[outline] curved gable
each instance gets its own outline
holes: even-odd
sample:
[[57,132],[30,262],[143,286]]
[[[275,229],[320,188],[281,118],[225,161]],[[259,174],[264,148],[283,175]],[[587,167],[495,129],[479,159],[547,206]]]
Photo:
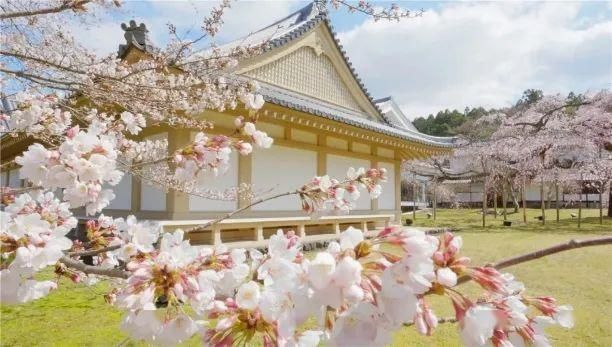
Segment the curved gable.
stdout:
[[332,62],[326,55],[316,52],[312,47],[302,47],[289,54],[260,67],[246,73],[247,75],[260,81],[265,82],[313,97],[356,111],[363,112],[361,108]]
[[241,62],[238,72],[267,84],[301,94],[305,97],[317,99],[351,111],[364,118],[386,124],[380,112],[363,90],[346,61],[343,53],[339,48],[325,19],[317,22],[315,26],[299,37],[280,46],[275,47],[256,57]]

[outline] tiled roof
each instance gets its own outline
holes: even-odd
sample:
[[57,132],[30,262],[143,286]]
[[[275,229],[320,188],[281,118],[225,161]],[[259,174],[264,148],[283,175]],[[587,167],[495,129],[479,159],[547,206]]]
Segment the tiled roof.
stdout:
[[263,51],[268,51],[282,46],[300,37],[309,32],[321,23],[325,24],[354,79],[357,83],[362,91],[378,114],[387,124],[391,124],[382,111],[378,106],[358,75],[348,57],[339,40],[331,22],[328,17],[327,12],[320,12],[314,1],[286,17],[266,27],[251,34],[244,38],[238,39],[220,47],[220,49],[229,48],[241,45],[254,45],[266,42],[267,46]]
[[281,47],[303,36],[321,24],[327,28],[353,77],[362,91],[378,114],[383,119],[385,123],[375,122],[367,119],[357,112],[300,94],[264,83],[261,92],[267,101],[272,103],[321,116],[330,119],[407,140],[438,147],[452,147],[456,138],[437,137],[427,135],[400,125],[397,121],[393,121],[386,116],[379,103],[385,99],[374,100],[355,70],[339,40],[327,13],[319,11],[315,1],[280,20],[243,38],[231,42],[218,48],[222,50],[242,45],[246,46],[267,43],[266,51]]
[[455,138],[430,136],[416,131],[412,131],[395,127],[366,119],[360,114],[318,99],[313,98],[278,87],[263,83],[259,92],[264,96],[266,101],[282,106],[308,113],[317,115],[328,119],[402,139],[437,147],[454,147]]
[[399,106],[394,100],[391,96],[383,98],[374,101],[376,104],[387,118],[387,120],[394,126],[403,129],[413,131],[418,131],[407,117],[402,111]]

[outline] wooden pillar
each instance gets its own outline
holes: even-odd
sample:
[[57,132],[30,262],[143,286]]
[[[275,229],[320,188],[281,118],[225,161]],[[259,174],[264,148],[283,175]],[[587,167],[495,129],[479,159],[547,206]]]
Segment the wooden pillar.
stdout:
[[[401,224],[402,211],[401,210],[401,183],[402,179],[401,172],[402,164],[401,160],[396,161],[394,166],[395,172],[394,179],[395,177],[395,185],[394,183],[395,190],[394,194],[395,204],[395,221],[397,224]],[[378,202],[376,207],[378,210]]]
[[362,221],[361,224],[362,233],[366,234],[368,231],[367,221]]
[[[185,193],[179,192],[171,189],[166,195],[166,210],[170,213],[172,218],[177,215],[183,215],[189,212],[189,195]],[[189,144],[191,140],[191,132],[186,129],[172,129],[168,131],[168,153],[172,154],[177,150]]]
[[416,215],[417,201],[416,203],[417,197],[417,188],[416,173],[413,173],[413,214],[412,212],[413,219],[413,223],[416,219]]
[[212,241],[214,246],[217,246],[221,244],[222,242],[221,236],[221,232],[219,224],[216,224],[212,226]]
[[[239,155],[238,160],[238,180],[239,184],[244,184],[250,188],[252,184],[252,174],[253,154],[250,155]],[[238,208],[243,208],[251,203],[250,198],[239,198],[238,203]],[[250,211],[250,208],[249,208],[244,211]]]
[[436,220],[437,204],[437,180],[438,179],[434,178],[433,185],[433,218],[434,222]]
[[[327,159],[326,152],[321,150],[319,150],[317,154],[317,174],[318,176],[322,176],[327,174]],[[326,145],[326,135],[320,134],[318,136],[318,146],[321,147],[325,147]]]
[[341,232],[340,227],[340,223],[338,222],[334,222],[333,225],[334,232],[336,235],[340,235]]
[[300,238],[304,238],[306,235],[305,224],[299,224],[298,227],[298,234]]
[[131,208],[132,212],[140,212],[141,208],[141,189],[142,181],[135,175],[132,176],[131,195]]
[[263,227],[264,226],[256,226],[255,229],[255,240],[258,241],[262,241],[264,240]]
[[[378,210],[378,198],[374,199],[370,199],[370,210],[374,212]],[[371,161],[370,159],[370,168],[378,168],[378,162],[376,159],[372,159]],[[397,192],[394,192],[394,199],[395,197],[395,193]],[[397,184],[396,187],[397,189]]]

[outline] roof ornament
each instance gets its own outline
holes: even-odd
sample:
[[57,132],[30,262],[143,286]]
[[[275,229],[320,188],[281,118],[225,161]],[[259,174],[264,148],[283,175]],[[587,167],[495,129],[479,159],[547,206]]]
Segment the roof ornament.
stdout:
[[126,44],[119,44],[118,56],[123,57],[127,53],[127,49],[132,45],[141,50],[146,52],[148,51],[152,51],[153,46],[150,41],[148,35],[149,32],[144,22],[137,26],[135,21],[131,20],[129,23],[129,27],[126,23],[121,23],[121,27],[124,31],[124,37],[126,41]]
[[327,0],[314,0],[313,2],[316,9],[318,13],[326,13],[327,11]]

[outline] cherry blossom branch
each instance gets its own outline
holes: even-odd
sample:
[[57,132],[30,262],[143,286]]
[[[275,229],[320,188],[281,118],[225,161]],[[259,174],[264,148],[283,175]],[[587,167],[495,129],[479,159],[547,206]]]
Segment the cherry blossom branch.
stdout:
[[0,19],[6,19],[22,17],[28,17],[40,15],[50,14],[62,12],[67,10],[71,10],[78,11],[83,10],[83,6],[91,2],[91,0],[64,0],[60,5],[53,7],[42,8],[37,10],[23,11],[11,12],[0,14]]
[[122,247],[122,245],[113,245],[115,246],[111,246],[98,249],[94,250],[83,251],[75,252],[71,252],[67,254],[68,256],[73,257],[92,256],[103,253],[111,251],[116,250]]
[[[573,239],[563,243],[546,248],[501,260],[495,263],[486,264],[486,266],[500,269],[516,265],[533,260],[554,254],[574,249],[586,247],[605,245],[612,244],[612,236],[583,240],[577,240]],[[461,277],[457,280],[457,284],[461,284],[472,280],[472,278],[466,275]]]
[[339,9],[340,6],[345,6],[349,12],[359,12],[372,17],[377,21],[381,19],[392,20],[399,20],[403,18],[413,18],[422,16],[424,12],[422,9],[413,14],[410,10],[405,10],[401,9],[394,4],[393,3],[389,9],[384,9],[376,10],[371,3],[364,1],[359,1],[357,5],[352,5],[346,1],[342,0],[331,0],[332,6]]
[[194,232],[201,231],[206,228],[219,223],[220,222],[246,210],[254,206],[270,200],[286,196],[298,194],[302,191],[296,190],[277,194],[267,197],[263,197],[258,199],[243,207],[239,208],[220,217],[216,219],[189,229],[185,230],[185,233],[189,233]]
[[546,126],[550,116],[556,112],[570,107],[578,107],[591,104],[591,102],[587,101],[576,103],[569,103],[558,106],[549,110],[543,114],[537,122],[518,122],[511,125],[518,126],[530,126],[534,127],[537,131]]
[[72,259],[68,256],[64,256],[59,259],[59,262],[75,270],[80,271],[86,274],[90,274],[108,277],[111,277],[127,279],[129,277],[130,273],[117,268],[103,268],[105,267],[87,265],[77,260]]

